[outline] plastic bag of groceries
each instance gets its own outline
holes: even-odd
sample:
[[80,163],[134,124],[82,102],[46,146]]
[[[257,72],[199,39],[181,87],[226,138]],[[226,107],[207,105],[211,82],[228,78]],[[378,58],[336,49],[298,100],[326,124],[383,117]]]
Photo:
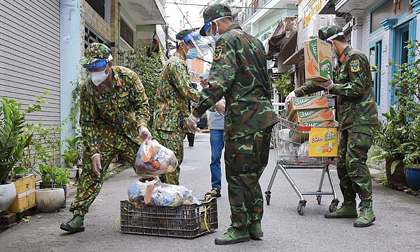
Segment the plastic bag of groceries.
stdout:
[[140,146],[136,158],[135,166],[137,174],[142,177],[149,177],[158,175],[173,171],[177,167],[178,163],[177,159],[173,151],[161,145],[158,141],[153,139],[144,141]]
[[183,204],[188,204],[199,203],[200,201],[193,196],[190,190],[189,190],[183,186],[163,183],[158,179],[151,181],[141,182],[139,181],[132,183],[128,189],[128,197],[130,202],[136,205],[166,206],[174,207],[179,206]]

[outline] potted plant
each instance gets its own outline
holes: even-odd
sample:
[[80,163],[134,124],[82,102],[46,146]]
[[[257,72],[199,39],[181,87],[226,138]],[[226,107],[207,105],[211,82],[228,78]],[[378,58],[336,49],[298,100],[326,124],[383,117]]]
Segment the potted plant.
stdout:
[[16,197],[16,189],[14,183],[8,183],[8,179],[16,165],[22,157],[26,148],[28,147],[34,133],[25,131],[26,114],[41,110],[40,103],[45,103],[45,99],[38,97],[38,99],[34,104],[30,105],[25,110],[21,110],[21,104],[12,99],[4,98],[1,99],[0,112],[0,133],[0,185],[2,193],[0,195],[0,212],[7,210],[14,201]]
[[408,141],[408,137],[406,133],[403,129],[407,124],[406,120],[402,118],[401,111],[397,111],[396,106],[390,106],[388,113],[381,114],[385,117],[385,121],[379,123],[374,136],[373,141],[376,146],[381,149],[375,151],[370,155],[370,159],[374,162],[378,163],[385,162],[385,170],[387,181],[383,184],[387,184],[401,186],[407,185],[405,177],[403,160],[404,158],[404,151],[400,149],[402,144]]
[[59,162],[58,159],[60,157],[61,141],[59,138],[61,130],[61,126],[55,126],[45,127],[41,124],[33,127],[36,135],[33,139],[33,149],[36,154],[38,162],[37,172],[41,179],[40,188],[36,190],[36,203],[39,210],[43,212],[53,212],[65,206],[66,202],[66,194],[67,184],[69,181],[68,175],[69,171],[67,169],[58,167]]
[[66,138],[65,141],[67,144],[66,149],[61,156],[70,172],[69,178],[75,178],[77,175],[78,170],[77,166],[77,162],[79,158],[79,153],[77,150],[77,145],[78,139],[77,137],[75,138]]
[[402,145],[405,151],[405,156],[403,161],[406,166],[406,178],[408,186],[412,189],[417,191],[420,190],[420,116],[416,116],[418,117],[411,123],[410,137],[411,141]]
[[391,83],[395,89],[396,100],[395,105],[391,106],[388,113],[384,113],[386,121],[381,123],[377,129],[374,139],[374,143],[383,149],[371,158],[381,161],[386,160],[388,164],[386,167],[388,182],[390,182],[390,175],[394,176],[398,173],[396,180],[397,183],[407,184],[406,175],[407,166],[419,165],[420,135],[420,125],[419,121],[420,113],[420,73],[420,43],[416,40],[408,41],[406,47],[409,51],[409,57],[414,59],[401,65],[396,65],[397,70],[393,75]]

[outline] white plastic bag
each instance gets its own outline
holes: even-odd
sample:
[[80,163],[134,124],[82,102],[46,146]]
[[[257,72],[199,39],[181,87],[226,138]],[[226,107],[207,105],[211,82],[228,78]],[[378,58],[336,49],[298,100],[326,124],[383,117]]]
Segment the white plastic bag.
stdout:
[[168,172],[172,172],[178,165],[177,159],[173,151],[163,146],[156,140],[145,140],[140,146],[138,153],[137,153],[135,166],[137,174],[143,177],[148,177],[163,174]]

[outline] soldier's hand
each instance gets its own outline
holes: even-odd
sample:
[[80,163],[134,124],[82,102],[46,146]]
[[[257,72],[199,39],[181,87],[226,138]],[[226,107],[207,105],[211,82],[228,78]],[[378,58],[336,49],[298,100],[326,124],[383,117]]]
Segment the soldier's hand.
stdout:
[[289,104],[292,98],[296,97],[295,92],[293,91],[290,93],[289,93],[285,100],[285,107],[288,108],[289,106]]
[[199,131],[196,125],[197,120],[198,122],[198,118],[196,118],[193,114],[190,114],[189,118],[188,116],[187,124],[187,128],[189,132],[194,133],[198,132]]
[[101,156],[99,155],[95,155],[92,157],[92,161],[93,169],[94,173],[98,176],[100,176],[101,170],[102,169],[101,162]]
[[326,89],[331,89],[333,84],[332,79],[331,81],[330,77],[328,77],[328,80],[323,82],[317,81],[313,81],[314,85],[322,87]]
[[141,126],[139,130],[139,133],[141,137],[145,140],[151,140],[152,138],[152,136],[150,132],[147,127],[143,126]]

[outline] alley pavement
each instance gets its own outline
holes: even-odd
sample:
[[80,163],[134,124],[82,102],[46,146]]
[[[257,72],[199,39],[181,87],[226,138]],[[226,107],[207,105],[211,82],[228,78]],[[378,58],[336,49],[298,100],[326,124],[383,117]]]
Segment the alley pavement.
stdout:
[[[66,208],[54,213],[41,213],[33,215],[27,223],[21,222],[0,234],[0,252],[17,251],[45,252],[54,251],[161,251],[324,251],[399,251],[410,252],[419,251],[420,219],[420,199],[400,191],[393,190],[374,183],[373,188],[373,205],[376,216],[375,224],[367,228],[353,228],[354,219],[325,219],[323,214],[327,213],[333,197],[330,195],[323,195],[320,205],[314,195],[304,196],[307,201],[304,215],[299,215],[297,209],[299,198],[282,173],[278,172],[271,190],[270,206],[264,201],[264,217],[262,224],[264,235],[263,239],[231,245],[214,245],[214,239],[223,234],[230,224],[230,213],[223,164],[222,197],[217,199],[218,209],[218,228],[215,232],[191,239],[125,234],[119,232],[120,226],[119,221],[115,222],[120,215],[120,201],[128,199],[127,192],[129,185],[139,179],[130,167],[114,175],[104,183],[102,190],[85,217],[85,232],[69,234],[59,229],[60,223],[68,221],[72,216],[68,209],[75,192],[75,188],[70,189]],[[196,197],[200,198],[211,189],[210,178],[210,146],[208,133],[196,133],[194,148],[188,148],[188,143],[184,142],[185,149],[184,160],[181,166],[180,184],[191,190]],[[322,171],[318,169],[287,170],[301,191],[316,191]],[[269,163],[261,179],[262,192],[265,192],[276,165],[275,150],[271,150]],[[338,197],[342,202],[336,170],[332,165],[331,174]],[[322,190],[330,191],[329,184],[326,179]]]

